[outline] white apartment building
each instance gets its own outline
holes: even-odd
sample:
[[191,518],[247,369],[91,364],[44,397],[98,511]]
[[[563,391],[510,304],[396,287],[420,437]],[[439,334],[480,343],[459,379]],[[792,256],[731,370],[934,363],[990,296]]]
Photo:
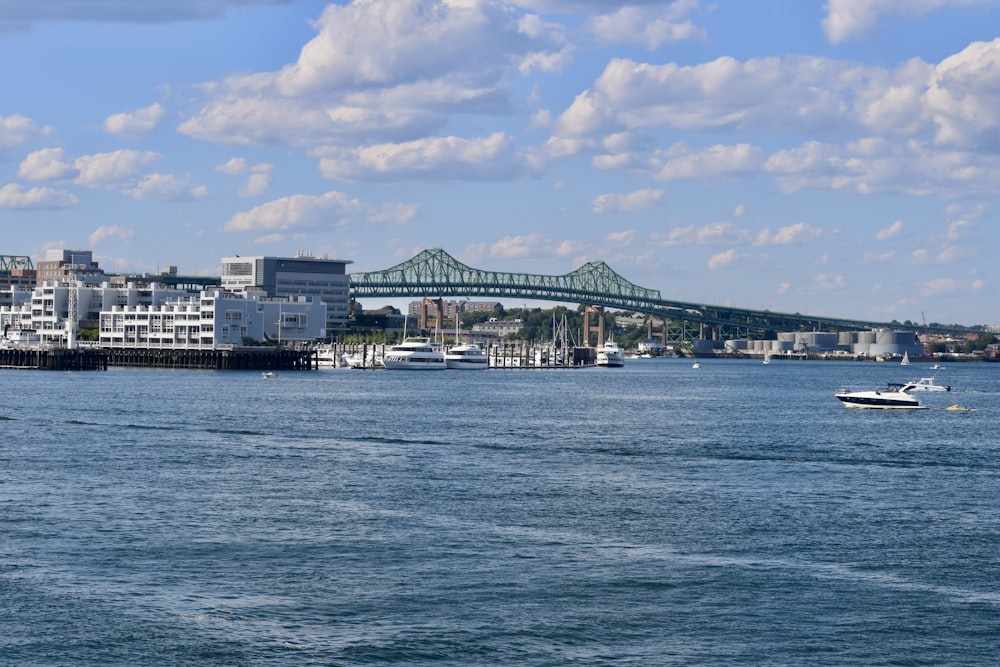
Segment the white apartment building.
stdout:
[[248,339],[279,343],[320,340],[326,336],[327,304],[310,297],[299,297],[292,299],[277,299],[268,297],[261,291],[248,291],[245,296],[227,295],[221,288],[169,300],[158,306],[117,306],[100,314],[100,346],[105,347],[168,349],[215,349],[241,345]]
[[121,306],[152,306],[164,303],[167,299],[183,297],[188,292],[155,285],[112,287],[107,283],[97,286],[80,281],[74,282],[58,282],[48,281],[33,289],[15,288],[5,290],[0,301],[0,335],[9,330],[35,330],[42,343],[65,347],[69,340],[70,322],[76,327],[96,328],[102,311]]
[[326,306],[320,300],[307,297],[288,299],[272,299],[259,290],[249,290],[245,296],[229,295],[217,288],[195,294],[154,284],[113,287],[107,283],[100,286],[49,282],[32,290],[14,288],[4,291],[0,303],[0,338],[18,331],[35,331],[41,344],[65,347],[77,344],[70,331],[80,327],[100,329],[100,346],[151,347],[186,349],[206,349],[243,344],[245,340],[282,342],[319,340],[325,338]]

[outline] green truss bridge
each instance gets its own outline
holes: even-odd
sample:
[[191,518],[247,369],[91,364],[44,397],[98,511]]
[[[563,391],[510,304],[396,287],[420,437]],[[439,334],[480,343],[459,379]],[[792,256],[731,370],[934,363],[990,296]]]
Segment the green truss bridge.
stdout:
[[[558,276],[487,271],[470,267],[458,261],[441,249],[427,249],[408,260],[385,270],[351,274],[351,298],[382,297],[470,297],[563,302],[642,313],[663,321],[673,341],[702,337],[736,338],[765,336],[771,332],[788,331],[819,331],[862,330],[901,327],[898,323],[880,322],[744,309],[663,299],[659,291],[638,286],[623,278],[602,261],[589,262],[567,274]],[[935,325],[921,328],[933,333],[958,334],[979,330]]]

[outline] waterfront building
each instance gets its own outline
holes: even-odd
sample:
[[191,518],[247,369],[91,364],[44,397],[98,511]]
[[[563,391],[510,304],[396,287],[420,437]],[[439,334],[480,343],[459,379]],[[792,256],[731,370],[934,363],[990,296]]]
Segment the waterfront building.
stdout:
[[472,329],[473,333],[486,332],[494,334],[499,337],[503,338],[511,334],[519,332],[523,327],[523,320],[519,319],[507,320],[501,320],[497,318],[490,318],[488,322],[474,324]]
[[117,306],[100,313],[100,346],[105,347],[151,349],[222,349],[241,345],[251,341],[268,341],[276,343],[292,343],[319,340],[326,336],[327,306],[321,300],[311,297],[273,298],[258,290],[248,290],[241,296],[228,294],[220,289],[202,290],[199,295],[186,295],[168,299],[164,303],[155,305]]
[[0,291],[0,331],[17,330],[35,330],[43,343],[58,346],[71,346],[70,331],[82,328],[97,328],[102,311],[121,306],[151,306],[163,303],[168,299],[186,295],[185,291],[164,288],[156,284],[142,286],[131,284],[121,287],[113,287],[107,283],[100,285],[90,285],[81,281],[71,282],[47,282],[31,290],[16,288]]
[[325,327],[328,333],[346,329],[348,324],[350,303],[350,278],[346,270],[349,260],[318,258],[302,253],[293,258],[260,256],[246,257],[237,256],[222,258],[222,288],[233,293],[242,294],[254,290],[260,290],[270,297],[309,297],[323,302],[327,307]]
[[46,282],[82,282],[89,285],[99,285],[106,281],[107,277],[103,269],[93,260],[92,251],[84,250],[51,249],[46,252],[46,259],[39,261],[36,270],[36,284],[40,285]]

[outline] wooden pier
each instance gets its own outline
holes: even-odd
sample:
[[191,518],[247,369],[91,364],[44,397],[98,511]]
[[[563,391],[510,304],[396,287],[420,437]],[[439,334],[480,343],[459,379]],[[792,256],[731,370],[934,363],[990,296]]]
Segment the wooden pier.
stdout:
[[109,366],[129,367],[217,370],[312,370],[317,368],[316,353],[312,350],[266,347],[254,347],[219,350],[184,350],[117,348],[94,348],[72,349],[31,346],[6,349],[0,349],[0,368],[46,370],[107,370]]
[[0,349],[0,368],[17,369],[58,370],[107,370],[108,362],[105,350],[99,349],[82,349],[48,348],[36,346]]
[[248,347],[220,350],[141,349],[133,348],[106,348],[108,366],[131,367],[219,370],[312,370],[317,367],[315,351],[286,348],[264,347]]

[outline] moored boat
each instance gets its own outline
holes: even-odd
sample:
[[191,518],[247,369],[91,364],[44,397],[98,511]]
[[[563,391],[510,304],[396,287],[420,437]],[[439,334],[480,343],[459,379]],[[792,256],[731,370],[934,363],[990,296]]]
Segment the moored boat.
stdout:
[[488,357],[482,348],[478,344],[472,343],[452,346],[444,356],[447,369],[472,370],[488,368]]
[[597,351],[595,364],[598,366],[609,367],[620,367],[624,366],[625,359],[623,350],[614,340],[609,338]]
[[400,344],[391,347],[385,354],[382,363],[385,368],[391,370],[443,370],[447,368],[444,354],[437,345],[431,342],[429,338],[407,338]]

